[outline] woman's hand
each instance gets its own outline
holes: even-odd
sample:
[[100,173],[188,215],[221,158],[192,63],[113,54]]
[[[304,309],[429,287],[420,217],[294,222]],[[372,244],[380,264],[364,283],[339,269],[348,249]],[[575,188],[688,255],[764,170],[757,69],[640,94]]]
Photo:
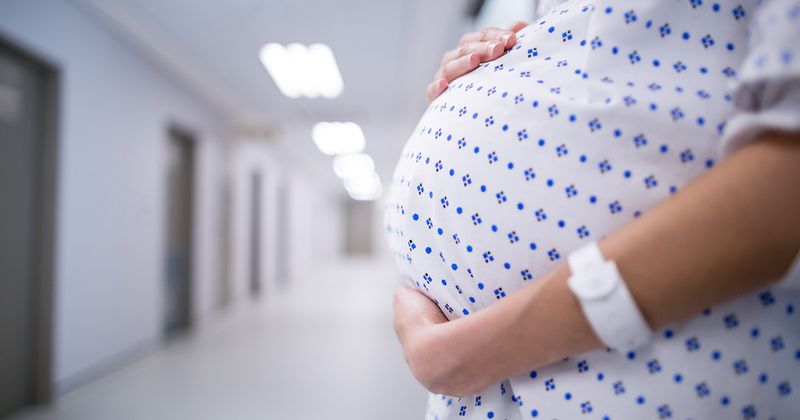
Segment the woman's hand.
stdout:
[[[455,396],[474,395],[503,378],[491,375],[498,369],[494,366],[498,361],[494,359],[480,359],[499,349],[493,345],[498,332],[505,332],[510,320],[483,317],[481,311],[463,318],[449,322],[435,303],[419,291],[410,287],[401,287],[394,292],[394,328],[401,345],[404,357],[414,377],[428,390],[436,394]],[[486,321],[491,330],[486,330]]]
[[443,57],[439,68],[435,75],[433,80],[426,89],[426,95],[429,102],[439,96],[448,86],[451,81],[477,68],[480,63],[493,60],[501,56],[504,51],[515,45],[516,41],[515,33],[528,25],[523,22],[516,22],[507,29],[490,27],[477,32],[465,34],[460,40],[456,48],[445,53]]
[[435,303],[419,291],[410,287],[405,286],[396,290],[394,296],[394,329],[402,347],[404,357],[413,375],[426,389],[439,393],[445,393],[453,390],[449,385],[450,381],[449,374],[452,359],[448,360],[443,344],[445,329],[441,328],[446,326],[447,319]]

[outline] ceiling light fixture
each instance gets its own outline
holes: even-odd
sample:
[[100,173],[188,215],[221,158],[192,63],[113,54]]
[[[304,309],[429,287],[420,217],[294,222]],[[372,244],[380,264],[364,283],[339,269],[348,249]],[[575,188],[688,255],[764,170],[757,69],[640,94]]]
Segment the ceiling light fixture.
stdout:
[[313,98],[319,97],[334,98],[339,96],[343,90],[343,81],[333,54],[330,48],[323,44],[312,44],[308,46],[294,43],[287,46],[274,43],[268,43],[263,46],[259,53],[260,60],[282,93],[286,96],[292,98],[303,96]]
[[353,154],[362,152],[365,146],[365,138],[362,130],[358,124],[351,122],[320,122],[315,124],[312,130],[312,139],[321,152],[327,155]]
[[382,193],[382,185],[378,175],[373,172],[369,175],[345,181],[344,184],[347,191],[351,198],[361,201],[370,201],[378,199]]
[[372,159],[369,155],[362,153],[356,154],[340,155],[333,159],[333,169],[337,176],[345,181],[368,177],[369,175],[374,173],[375,169],[374,163]]

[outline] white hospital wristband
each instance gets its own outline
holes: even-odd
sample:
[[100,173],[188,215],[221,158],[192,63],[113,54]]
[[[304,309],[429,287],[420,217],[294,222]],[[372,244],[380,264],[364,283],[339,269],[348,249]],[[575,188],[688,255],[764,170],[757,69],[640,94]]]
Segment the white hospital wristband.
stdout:
[[568,281],[568,285],[579,301],[583,311],[593,330],[604,344],[611,349],[622,351],[632,350],[646,344],[652,336],[652,332],[645,321],[616,266],[613,261],[605,261],[596,242],[592,242],[569,255],[568,262],[572,274]]

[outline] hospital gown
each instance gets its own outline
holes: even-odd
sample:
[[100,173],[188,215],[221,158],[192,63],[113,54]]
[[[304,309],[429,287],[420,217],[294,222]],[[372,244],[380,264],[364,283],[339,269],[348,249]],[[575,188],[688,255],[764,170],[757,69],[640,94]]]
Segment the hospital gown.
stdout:
[[[505,55],[452,82],[448,90],[431,103],[402,152],[386,203],[386,229],[398,268],[408,282],[434,300],[449,319],[465,317],[512,294],[565,262],[566,256],[580,246],[599,239],[640,216],[767,129],[800,130],[800,1],[667,0],[663,1],[558,1],[555,8],[518,33],[518,42]],[[751,293],[659,330],[649,345],[627,353],[605,350],[590,351],[509,379],[470,396],[430,395],[427,417],[431,419],[610,418],[799,418],[800,406],[800,325],[797,290],[778,286]]]

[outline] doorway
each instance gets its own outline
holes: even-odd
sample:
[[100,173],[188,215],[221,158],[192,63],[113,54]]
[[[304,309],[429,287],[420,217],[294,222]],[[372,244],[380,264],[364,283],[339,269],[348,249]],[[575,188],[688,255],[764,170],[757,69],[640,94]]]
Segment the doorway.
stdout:
[[54,234],[55,182],[58,70],[0,38],[0,391],[0,417],[26,405],[47,402],[51,396],[53,255]]
[[261,274],[261,255],[262,243],[261,239],[262,231],[262,173],[256,169],[251,175],[250,184],[251,188],[250,201],[250,226],[249,249],[250,253],[249,258],[250,263],[249,268],[249,275],[250,291],[251,295],[256,296],[260,295],[262,287]]
[[192,251],[193,235],[193,192],[195,172],[194,167],[194,139],[190,134],[173,127],[168,131],[167,152],[167,177],[165,259],[165,302],[163,326],[164,333],[168,338],[185,331],[191,326],[191,306],[193,267]]
[[347,199],[345,205],[345,210],[346,214],[345,219],[346,236],[345,245],[345,254],[349,256],[368,256],[372,254],[373,248],[372,240],[373,236],[372,228],[375,208],[373,203],[369,201],[359,201]]
[[277,287],[284,289],[288,287],[290,273],[289,272],[289,256],[290,245],[289,228],[292,222],[292,216],[289,210],[289,199],[290,199],[288,187],[283,182],[277,187],[276,198],[277,222],[276,226],[275,269],[277,283]]

